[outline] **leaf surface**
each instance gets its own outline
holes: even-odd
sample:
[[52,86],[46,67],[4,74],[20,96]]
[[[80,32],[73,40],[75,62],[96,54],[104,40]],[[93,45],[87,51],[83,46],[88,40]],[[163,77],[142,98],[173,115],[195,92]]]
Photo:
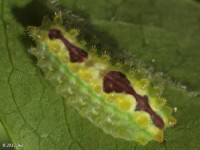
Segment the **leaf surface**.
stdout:
[[[94,126],[87,120],[83,118],[72,108],[66,104],[64,99],[56,93],[55,89],[47,82],[41,72],[36,65],[36,60],[28,54],[27,50],[33,43],[29,39],[25,33],[26,26],[31,25],[40,25],[43,16],[47,14],[51,15],[53,12],[36,1],[24,0],[19,1],[1,0],[0,3],[0,113],[0,119],[11,139],[12,143],[17,143],[24,146],[19,149],[30,150],[77,150],[81,149],[90,150],[130,150],[135,149],[140,150],[144,149],[147,150],[156,149],[163,150],[168,149],[173,150],[200,149],[199,139],[200,135],[198,132],[200,128],[200,112],[199,114],[200,102],[199,97],[193,97],[189,96],[188,91],[181,89],[171,82],[165,82],[169,79],[162,79],[164,83],[164,91],[163,95],[168,99],[167,103],[174,107],[178,107],[175,115],[179,123],[173,128],[167,129],[165,133],[166,139],[164,143],[151,142],[145,146],[141,146],[133,141],[126,141],[114,138]],[[154,73],[161,72],[167,76],[174,82],[180,82],[187,86],[189,91],[200,91],[200,71],[199,67],[200,63],[200,43],[200,30],[199,26],[200,22],[200,4],[194,1],[188,0],[170,0],[166,1],[162,0],[103,0],[99,1],[85,0],[61,0],[62,6],[68,10],[72,10],[77,16],[74,17],[75,22],[80,28],[87,25],[88,19],[98,34],[101,38],[94,38],[92,44],[103,45],[106,51],[112,51],[116,58],[116,62],[120,58],[129,58],[131,55],[138,59],[148,67],[153,67]],[[90,33],[86,33],[93,35],[92,28]]]

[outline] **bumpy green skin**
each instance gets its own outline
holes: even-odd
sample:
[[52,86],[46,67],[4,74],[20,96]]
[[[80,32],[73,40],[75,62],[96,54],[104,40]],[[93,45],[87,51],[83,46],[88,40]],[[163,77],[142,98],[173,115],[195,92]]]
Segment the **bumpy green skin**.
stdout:
[[[65,49],[62,42],[56,41],[49,41],[48,36],[48,32],[50,28],[57,28],[61,30],[69,38],[68,34],[61,25],[62,19],[60,15],[56,15],[53,23],[46,18],[45,18],[41,27],[40,28],[32,27],[28,27],[28,31],[35,41],[37,46],[36,48],[31,48],[29,52],[36,57],[38,61],[38,65],[42,70],[51,84],[55,86],[60,94],[84,117],[90,120],[94,124],[100,128],[105,132],[117,138],[122,138],[126,140],[133,140],[137,141],[141,144],[144,145],[153,139],[162,142],[164,138],[163,135],[163,130],[156,127],[152,122],[149,116],[146,112],[140,111],[136,112],[132,107],[135,108],[135,98],[130,97],[130,101],[126,101],[131,103],[129,109],[124,110],[125,106],[126,105],[118,101],[128,99],[125,95],[116,93],[112,96],[108,95],[101,90],[98,92],[94,88],[92,83],[87,82],[86,77],[80,73],[81,67],[83,71],[88,68],[87,64],[74,64],[70,63],[68,54],[66,49],[61,52],[57,51],[57,46],[59,50],[60,49]],[[173,125],[177,122],[171,115],[171,108],[165,106],[163,100],[157,97],[149,97],[153,100],[150,103],[154,109],[163,119],[165,124],[165,128]],[[88,49],[81,44],[77,43],[80,42],[73,36],[76,35],[76,30],[73,29],[72,31],[68,31],[71,33],[72,42],[85,49]],[[95,59],[91,59],[91,65],[96,61],[101,64],[106,63],[101,60],[104,56],[100,59],[96,55],[90,54]],[[107,62],[106,68],[113,70],[113,66]],[[138,82],[138,84],[135,84],[137,90],[137,85],[142,85],[132,77],[132,82]],[[138,86],[138,90],[142,92],[142,90]],[[101,85],[97,85],[101,88]],[[118,98],[119,96],[118,100],[114,100]]]

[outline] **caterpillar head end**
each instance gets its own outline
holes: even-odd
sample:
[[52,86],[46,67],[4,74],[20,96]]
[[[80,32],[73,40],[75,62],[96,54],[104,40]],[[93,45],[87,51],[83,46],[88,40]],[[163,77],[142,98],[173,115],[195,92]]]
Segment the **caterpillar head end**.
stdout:
[[27,31],[28,35],[34,40],[40,39],[40,29],[45,30],[60,24],[62,24],[63,20],[62,22],[61,12],[59,13],[55,13],[54,22],[51,21],[48,16],[44,16],[42,23],[40,27],[30,26],[28,26]]

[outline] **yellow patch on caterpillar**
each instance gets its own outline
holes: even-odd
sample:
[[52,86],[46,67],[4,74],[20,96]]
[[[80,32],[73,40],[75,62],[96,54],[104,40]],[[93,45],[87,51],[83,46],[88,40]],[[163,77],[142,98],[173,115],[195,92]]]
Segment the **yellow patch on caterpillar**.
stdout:
[[49,52],[50,51],[54,53],[59,53],[61,50],[60,42],[61,43],[59,40],[55,40],[53,41],[52,41],[48,43],[49,48]]
[[99,83],[91,83],[91,87],[93,88],[96,93],[98,93],[102,92],[102,85],[101,87]]
[[124,99],[119,99],[117,102],[118,107],[122,110],[124,111],[128,111],[130,109],[131,105],[132,104],[128,101]]
[[135,112],[133,116],[134,117],[135,117],[136,122],[138,122],[140,124],[141,128],[147,128],[149,125],[149,116],[146,112],[138,111],[139,112]]
[[84,69],[80,69],[78,72],[79,75],[82,80],[83,78],[83,81],[88,82],[92,79],[93,76],[92,75],[89,71]]

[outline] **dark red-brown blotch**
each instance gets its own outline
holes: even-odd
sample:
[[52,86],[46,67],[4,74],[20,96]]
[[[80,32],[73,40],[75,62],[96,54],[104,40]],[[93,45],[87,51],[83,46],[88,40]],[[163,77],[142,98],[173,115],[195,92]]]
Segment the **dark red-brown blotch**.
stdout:
[[156,126],[161,129],[165,128],[164,127],[164,123],[161,117],[154,112],[149,104],[148,99],[148,98],[146,95],[142,96],[137,93],[136,92],[131,85],[129,80],[128,80],[124,74],[118,71],[110,71],[104,76],[103,83],[103,87],[105,92],[108,93],[116,92],[117,93],[124,93],[129,94],[135,97],[137,103],[135,111],[143,111],[147,112],[150,116],[155,126]]
[[65,45],[67,49],[69,52],[70,57],[70,61],[74,63],[77,62],[79,62],[80,63],[85,61],[88,57],[88,53],[86,52],[82,49],[70,43],[62,34],[60,30],[56,29],[51,29],[49,32],[49,38],[52,39],[58,39],[62,41]]

